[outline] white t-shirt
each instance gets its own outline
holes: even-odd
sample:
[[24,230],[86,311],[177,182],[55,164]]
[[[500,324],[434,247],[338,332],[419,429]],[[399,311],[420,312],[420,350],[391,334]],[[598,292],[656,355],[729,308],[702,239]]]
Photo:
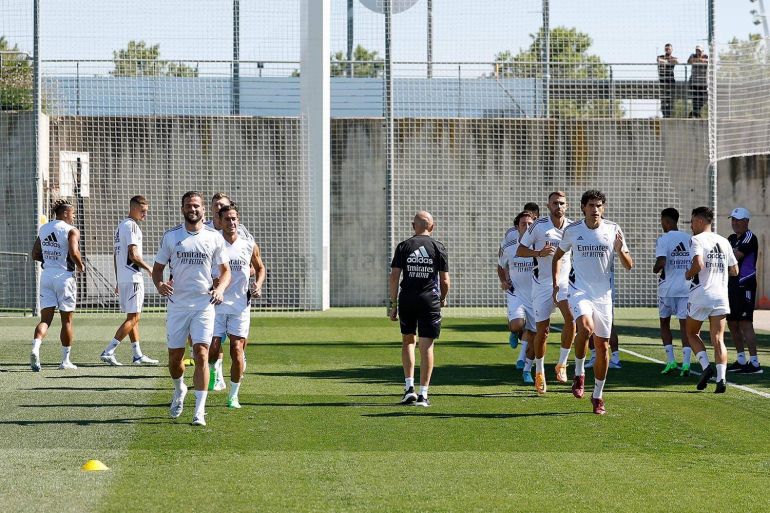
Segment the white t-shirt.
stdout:
[[[582,291],[588,298],[598,303],[612,303],[612,295],[615,251],[614,246],[617,233],[622,233],[620,227],[613,222],[602,219],[599,225],[594,229],[589,228],[583,220],[573,223],[564,230],[562,240],[559,247],[562,251],[572,251],[572,268],[574,276],[570,276],[570,291]],[[621,251],[628,251],[624,241]]]
[[692,280],[688,298],[688,302],[693,306],[711,307],[729,304],[728,297],[728,287],[729,267],[737,264],[737,260],[727,239],[713,232],[703,232],[690,238],[690,252],[693,258],[699,255],[703,260],[703,268]]
[[[558,246],[562,239],[563,230],[555,227],[549,215],[536,220],[524,234],[519,244],[537,251],[541,250],[547,244]],[[536,286],[552,288],[552,255],[545,257],[536,257],[536,266],[533,272],[533,281]],[[569,278],[570,268],[570,256],[567,252],[561,259],[560,275],[557,280],[557,284],[566,285]],[[564,227],[570,226],[571,220],[564,218]]]
[[532,300],[532,274],[534,267],[534,259],[531,257],[517,257],[516,252],[519,245],[518,241],[516,241],[503,248],[498,262],[499,266],[507,270],[511,280],[513,290],[513,294],[524,299],[528,305]]
[[143,281],[142,272],[141,268],[130,260],[129,255],[129,246],[134,245],[139,256],[142,257],[142,232],[137,223],[131,218],[127,216],[118,226],[115,232],[114,243],[115,260],[117,269],[117,281],[119,284],[126,283],[137,283]]
[[211,269],[227,262],[225,254],[225,241],[217,231],[207,226],[196,232],[188,232],[183,224],[169,230],[163,235],[155,261],[160,264],[168,264],[173,275],[173,294],[168,297],[168,308],[175,310],[204,310],[210,305],[210,291],[212,284]]
[[499,258],[501,257],[503,252],[506,247],[513,243],[518,244],[519,236],[518,230],[515,226],[511,226],[506,232],[504,236],[500,241],[498,257]]
[[[224,239],[226,258],[229,262],[231,273],[231,281],[224,293],[224,299],[222,303],[216,306],[217,313],[232,314],[238,314],[249,308],[249,298],[248,293],[250,273],[250,264],[255,242],[251,240],[238,236],[232,245]],[[214,278],[219,277],[219,267],[212,269]]]
[[74,264],[70,258],[69,253],[68,237],[71,230],[75,229],[75,227],[61,220],[55,220],[47,223],[40,227],[38,235],[40,240],[43,260],[42,266],[44,276],[60,275],[64,272],[72,273],[75,269]]
[[688,297],[690,282],[685,279],[685,273],[690,268],[692,259],[690,253],[690,235],[677,230],[672,230],[663,234],[657,239],[655,257],[666,257],[665,267],[659,275],[658,292],[659,298],[678,297]]

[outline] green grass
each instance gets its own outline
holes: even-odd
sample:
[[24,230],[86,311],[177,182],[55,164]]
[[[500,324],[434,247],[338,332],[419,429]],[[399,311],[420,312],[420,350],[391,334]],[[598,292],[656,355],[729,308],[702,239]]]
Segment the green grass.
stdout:
[[[206,428],[190,427],[192,395],[177,423],[167,418],[171,384],[165,368],[105,367],[97,358],[119,321],[117,317],[77,316],[73,361],[81,367],[75,372],[58,372],[58,321],[43,347],[43,373],[30,373],[27,361],[34,319],[3,319],[0,331],[0,440],[0,503],[5,511],[214,511],[693,511],[768,511],[767,484],[770,480],[770,399],[731,388],[724,396],[695,392],[696,378],[660,377],[661,366],[623,354],[623,370],[610,372],[605,394],[609,414],[601,418],[590,413],[589,399],[575,400],[567,387],[549,381],[549,393],[541,398],[520,381],[501,318],[448,315],[437,349],[430,409],[398,407],[402,382],[398,328],[375,310],[354,309],[304,315],[254,317],[240,412],[226,409],[226,393],[210,394]],[[655,310],[628,309],[617,312],[622,347],[662,360]],[[163,316],[147,316],[142,325],[144,352],[165,359]],[[728,376],[733,381],[770,393],[770,376]],[[109,465],[109,472],[89,473],[78,469],[90,457]],[[770,336],[762,334],[760,359],[770,363]],[[117,350],[120,360],[129,360],[130,349],[125,343]],[[558,350],[552,345],[548,358],[552,364]]]

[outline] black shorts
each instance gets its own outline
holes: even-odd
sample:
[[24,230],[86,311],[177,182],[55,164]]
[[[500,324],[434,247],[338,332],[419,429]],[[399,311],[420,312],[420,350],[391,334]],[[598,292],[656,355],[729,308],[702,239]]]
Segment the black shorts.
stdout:
[[745,284],[729,287],[728,291],[730,312],[727,316],[727,321],[753,321],[753,314],[755,309],[756,287],[756,282]]
[[442,321],[440,303],[437,297],[426,298],[419,295],[417,298],[399,298],[399,308],[400,329],[402,335],[417,335],[423,338],[438,339],[440,334]]

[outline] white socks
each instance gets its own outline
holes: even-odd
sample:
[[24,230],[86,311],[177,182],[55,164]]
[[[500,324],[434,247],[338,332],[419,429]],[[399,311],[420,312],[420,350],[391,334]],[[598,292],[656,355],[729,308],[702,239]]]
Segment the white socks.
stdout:
[[590,352],[590,358],[591,360],[595,360],[596,351],[595,349],[591,349]]
[[179,394],[182,390],[183,385],[184,387],[184,378],[182,375],[182,377],[174,379],[172,378],[173,384],[174,382],[175,392]]
[[525,364],[523,370],[523,372],[527,373],[531,372],[531,369],[534,362],[534,360],[530,359],[526,358],[528,359],[525,359]]
[[602,397],[605,380],[603,380],[595,379],[595,385],[592,396],[594,398],[601,399]]
[[230,389],[229,396],[231,399],[237,397],[238,395],[239,390],[240,386],[240,382],[236,383],[232,381],[230,383]]
[[422,397],[426,399],[427,399],[428,395],[428,386],[425,386],[421,385],[420,388],[420,395],[424,396]]
[[683,357],[683,365],[690,365],[691,362],[692,350],[690,347],[683,347],[682,351]]
[[760,366],[757,355],[755,355],[750,357],[750,362],[754,367],[758,367]]
[[744,365],[747,363],[746,359],[745,352],[741,352],[737,353],[737,360],[739,364]]
[[665,354],[666,352],[667,362],[670,362],[668,363],[675,361],[675,359],[673,345],[669,344],[664,346]]
[[33,339],[32,346],[32,353],[39,355],[39,351],[42,343],[42,339]]
[[619,351],[613,351],[611,354],[611,362],[615,363],[619,363],[620,361],[619,355]]
[[726,379],[726,369],[727,365],[725,364],[716,364],[716,381],[718,382]]
[[203,417],[205,413],[205,405],[207,397],[208,392],[204,390],[204,391],[195,390],[195,408],[194,417]]
[[558,362],[558,365],[563,366],[567,365],[568,356],[569,358],[570,349],[568,348],[560,348],[560,354]]
[[522,340],[520,342],[520,349],[517,360],[524,360],[526,356],[526,350],[528,345],[528,341]]
[[71,346],[62,346],[62,362],[69,362],[70,358]]
[[709,360],[706,351],[701,351],[696,354],[696,358],[699,362],[703,370],[705,370],[709,365]]
[[545,374],[544,367],[544,358],[535,358],[535,362],[536,372],[537,373]]
[[414,387],[414,378],[412,377],[407,377],[409,378],[405,378],[405,390],[407,390]]
[[105,349],[103,354],[109,355],[113,355],[116,349],[120,343],[120,341],[114,338],[109,342],[109,343]]
[[132,347],[133,355],[134,358],[140,358],[143,354],[141,350],[139,341],[137,341],[132,343]]
[[585,357],[581,358],[576,357],[575,360],[575,376],[584,376],[585,374],[585,370],[584,366],[585,362]]

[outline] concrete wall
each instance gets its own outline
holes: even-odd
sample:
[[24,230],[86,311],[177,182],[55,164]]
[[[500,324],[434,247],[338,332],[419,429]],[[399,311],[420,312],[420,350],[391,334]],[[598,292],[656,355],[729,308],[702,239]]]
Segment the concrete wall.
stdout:
[[758,288],[757,297],[762,300],[762,306],[768,309],[767,299],[770,295],[770,260],[766,256],[766,249],[770,236],[770,193],[768,189],[769,174],[768,174],[770,161],[767,154],[758,156],[738,157],[720,162],[718,188],[718,232],[726,237],[732,233],[730,221],[728,217],[732,209],[738,206],[748,208],[752,215],[749,228],[755,233],[759,241],[759,256],[757,268]]

